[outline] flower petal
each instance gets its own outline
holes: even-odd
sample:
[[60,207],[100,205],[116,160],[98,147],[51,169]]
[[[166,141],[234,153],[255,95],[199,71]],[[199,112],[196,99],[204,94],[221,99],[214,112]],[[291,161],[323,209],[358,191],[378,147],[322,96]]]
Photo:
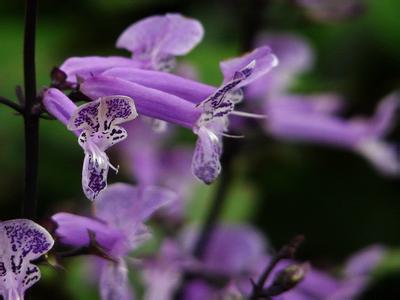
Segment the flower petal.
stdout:
[[221,62],[220,67],[224,76],[225,82],[230,80],[235,77],[235,73],[241,70],[245,70],[248,65],[255,60],[255,64],[252,70],[250,75],[243,79],[237,86],[237,88],[242,87],[250,83],[269,72],[270,70],[278,65],[278,60],[269,47],[265,46],[257,48],[251,52],[240,57],[235,58]]
[[40,271],[38,267],[31,262],[47,252],[52,248],[54,241],[50,234],[44,228],[30,220],[24,219],[8,220],[0,223],[0,242],[1,246],[0,265],[0,294],[6,299],[23,299],[24,291],[40,280]]
[[144,60],[147,59],[151,62],[154,69],[159,69],[162,64],[162,60],[168,59],[169,56],[173,56],[184,55],[193,49],[202,39],[204,32],[202,25],[197,20],[186,18],[179,14],[167,14],[164,16],[154,16],[143,19],[133,24],[124,31],[118,39],[116,46],[119,48],[124,48],[134,53],[134,59]]
[[395,124],[395,118],[399,109],[400,103],[400,98],[398,93],[393,93],[384,98],[379,104],[374,115],[371,120],[370,124],[371,128],[371,134],[378,137],[383,137],[392,129]]
[[138,113],[150,117],[178,124],[185,127],[192,128],[201,114],[201,109],[196,109],[193,104],[183,99],[167,93],[154,89],[148,88],[138,84],[129,81],[114,77],[100,75],[87,79],[80,87],[81,91],[86,95],[94,99],[104,96],[113,95],[125,95],[135,99],[135,103]]
[[89,56],[85,57],[73,57],[68,59],[59,67],[62,71],[66,73],[67,77],[67,82],[74,83],[78,83],[78,78],[82,79],[86,79],[92,76],[99,74],[104,71],[110,68],[117,67],[140,67],[139,63],[129,58],[116,56],[103,57],[95,56]]
[[126,243],[120,251],[127,251],[132,249],[149,237],[149,233],[143,223],[157,210],[175,199],[176,194],[166,189],[154,187],[138,188],[129,184],[119,183],[109,185],[109,188],[100,194],[96,202],[96,216],[105,221],[112,226],[117,228],[125,234]]
[[313,60],[313,52],[306,40],[302,37],[289,33],[278,33],[272,34],[263,34],[257,38],[256,46],[269,45],[279,60],[279,65],[270,72],[262,76],[251,84],[246,88],[246,93],[249,97],[263,99],[268,95],[281,93],[287,90],[297,75],[307,70],[312,66]]
[[100,101],[94,101],[82,105],[77,108],[73,113],[69,121],[67,126],[69,130],[81,130],[98,131],[100,126],[100,119],[99,121],[100,113]]
[[69,120],[74,112],[77,108],[76,104],[69,99],[66,95],[59,90],[55,88],[49,88],[44,92],[43,99],[43,103],[47,111],[65,125],[67,125]]
[[89,200],[95,200],[100,193],[107,187],[107,178],[109,167],[109,163],[107,155],[103,152],[101,157],[95,157],[93,154],[86,152],[85,155],[82,172],[82,186],[84,193]]
[[134,102],[131,97],[117,95],[102,97],[99,99],[100,103],[101,118],[102,122],[107,124],[109,126],[103,125],[105,130],[109,129],[111,125],[115,125],[123,123],[134,119],[138,116]]
[[222,143],[221,138],[203,126],[197,131],[198,138],[193,156],[192,163],[192,171],[195,176],[202,181],[207,184],[211,183],[217,178],[221,171],[221,165],[219,160],[222,153]]
[[199,103],[205,99],[215,91],[216,87],[212,86],[193,80],[181,77],[170,73],[157,71],[147,70],[135,68],[120,67],[110,69],[102,73],[102,75],[120,78],[132,82],[139,84],[143,86],[162,91],[177,96],[193,103]]
[[119,259],[118,263],[110,262],[104,262],[104,265],[102,266],[100,278],[100,292],[102,300],[133,300],[133,290],[131,289],[128,277],[128,271],[126,263],[123,259]]
[[107,225],[107,224],[98,220],[86,217],[68,213],[58,213],[52,216],[52,220],[57,224],[56,233],[62,244],[78,247],[83,247],[88,246],[89,242],[90,242],[89,231],[94,233],[96,242],[106,250],[112,250],[123,238],[123,234],[117,229]]

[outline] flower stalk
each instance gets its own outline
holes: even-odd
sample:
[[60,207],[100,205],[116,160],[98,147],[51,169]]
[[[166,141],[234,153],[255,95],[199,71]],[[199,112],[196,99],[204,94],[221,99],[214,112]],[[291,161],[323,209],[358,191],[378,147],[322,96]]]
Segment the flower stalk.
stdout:
[[35,48],[36,25],[37,13],[37,0],[26,0],[24,44],[23,52],[24,74],[25,105],[23,112],[25,136],[25,188],[24,197],[22,205],[22,215],[27,218],[34,219],[36,214],[37,196],[38,165],[39,137],[39,114],[37,110],[39,104],[36,92]]

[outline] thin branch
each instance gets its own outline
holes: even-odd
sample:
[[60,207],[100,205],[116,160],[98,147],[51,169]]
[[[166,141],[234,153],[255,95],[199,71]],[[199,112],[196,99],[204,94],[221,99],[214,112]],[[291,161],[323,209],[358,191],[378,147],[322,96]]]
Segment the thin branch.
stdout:
[[11,108],[17,112],[21,114],[23,114],[23,110],[21,106],[18,104],[4,97],[0,96],[0,103],[1,103]]

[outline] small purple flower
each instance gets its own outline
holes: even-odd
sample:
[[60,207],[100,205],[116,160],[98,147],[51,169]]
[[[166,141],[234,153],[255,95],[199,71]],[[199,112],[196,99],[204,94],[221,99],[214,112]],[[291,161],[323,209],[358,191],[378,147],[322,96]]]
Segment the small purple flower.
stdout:
[[159,70],[169,70],[175,66],[175,56],[179,56],[184,55],[191,51],[202,39],[204,34],[204,30],[200,22],[194,19],[187,18],[179,14],[167,14],[163,16],[154,16],[146,18],[131,25],[121,34],[116,43],[117,47],[126,49],[133,53],[133,59],[141,62],[144,67],[148,69]]
[[309,142],[317,143],[339,147],[354,151],[365,157],[381,172],[386,175],[398,175],[400,171],[400,164],[395,146],[383,140],[384,136],[390,131],[394,123],[395,114],[399,106],[399,97],[393,93],[381,101],[377,108],[375,115],[369,119],[357,118],[347,120],[335,114],[342,105],[341,101],[337,97],[329,95],[309,96],[280,96],[265,102],[265,113],[269,116],[265,123],[266,128],[270,134],[277,138],[285,140]]
[[117,299],[128,300],[132,299],[133,292],[130,287],[127,275],[128,271],[125,257],[136,248],[150,237],[149,230],[144,224],[154,212],[175,198],[175,194],[168,190],[155,187],[139,188],[126,184],[119,183],[112,185],[100,195],[95,203],[96,219],[89,218],[67,213],[58,213],[51,218],[58,224],[56,233],[61,242],[67,245],[78,247],[87,247],[90,241],[88,232],[94,232],[96,241],[115,261],[102,260],[100,264],[100,292],[103,300],[110,300]]
[[40,280],[41,275],[38,267],[31,262],[35,260],[49,251],[53,247],[54,241],[50,234],[44,228],[30,220],[24,219],[7,220],[0,223],[1,238],[0,265],[0,293],[4,299],[13,300],[23,300],[25,291]]
[[116,125],[132,120],[137,117],[135,105],[132,99],[126,96],[109,96],[102,97],[97,100],[80,106],[72,115],[68,123],[68,129],[72,131],[83,130],[78,139],[79,144],[83,149],[85,153],[85,157],[83,165],[82,180],[83,191],[88,199],[95,200],[99,193],[107,187],[107,177],[109,166],[117,172],[119,170],[111,164],[105,152],[105,150],[128,137],[125,129]]
[[202,25],[196,20],[185,17],[179,14],[167,14],[163,16],[152,16],[139,21],[133,24],[124,31],[118,39],[116,46],[119,48],[123,48],[132,52],[132,58],[116,56],[102,57],[97,56],[79,57],[73,57],[66,60],[59,68],[67,75],[66,81],[73,85],[89,77],[100,73],[114,67],[118,67],[141,68],[155,70],[168,70],[175,66],[175,56],[179,56],[184,55],[191,51],[202,39],[204,32]]

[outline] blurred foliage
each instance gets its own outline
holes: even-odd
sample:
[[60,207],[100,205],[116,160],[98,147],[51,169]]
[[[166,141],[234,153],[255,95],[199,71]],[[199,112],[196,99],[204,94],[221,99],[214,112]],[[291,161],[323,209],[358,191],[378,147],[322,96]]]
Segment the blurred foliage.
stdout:
[[[229,195],[229,201],[223,217],[231,222],[246,220],[254,223],[265,232],[272,245],[280,246],[297,233],[305,233],[307,240],[299,255],[319,266],[329,266],[341,261],[352,252],[371,243],[384,243],[394,249],[377,272],[376,280],[363,299],[400,299],[400,290],[397,283],[400,279],[399,229],[400,225],[400,183],[398,179],[385,178],[376,173],[362,158],[350,153],[313,145],[288,144],[272,140],[260,132],[235,166],[236,176]],[[206,30],[205,39],[193,52],[183,59],[197,67],[203,81],[217,85],[221,78],[218,66],[219,60],[239,54],[248,30],[247,21],[258,11],[250,0],[193,1],[131,0],[90,0],[84,1],[72,0],[59,2],[41,0],[40,5],[36,56],[39,87],[48,85],[50,69],[69,56],[127,54],[113,47],[119,33],[132,22],[152,14],[177,11],[201,20]],[[262,12],[262,30],[297,32],[307,38],[315,50],[316,60],[315,68],[300,78],[293,89],[305,92],[336,91],[344,95],[348,102],[349,116],[357,113],[370,114],[380,98],[400,86],[400,2],[396,0],[367,1],[367,9],[364,15],[344,22],[323,24],[315,23],[289,1],[268,0],[268,5]],[[87,211],[89,203],[83,199],[80,183],[80,172],[83,155],[73,135],[57,122],[44,120],[41,124],[40,155],[40,215],[44,220],[59,210],[76,211]],[[0,170],[0,210],[2,219],[14,218],[19,215],[23,173],[23,141],[22,120],[6,107],[0,105]],[[2,1],[0,13],[0,94],[14,99],[15,86],[22,84],[23,1]],[[68,271],[56,271],[43,268],[43,282],[33,288],[37,296],[57,293],[57,299],[94,299],[98,293],[87,282],[93,274],[82,274],[82,263],[78,259],[65,266]],[[202,187],[188,208],[188,217],[197,222],[205,215],[214,187]],[[129,176],[111,179],[133,181]],[[399,135],[396,131],[392,138],[398,140]]]

